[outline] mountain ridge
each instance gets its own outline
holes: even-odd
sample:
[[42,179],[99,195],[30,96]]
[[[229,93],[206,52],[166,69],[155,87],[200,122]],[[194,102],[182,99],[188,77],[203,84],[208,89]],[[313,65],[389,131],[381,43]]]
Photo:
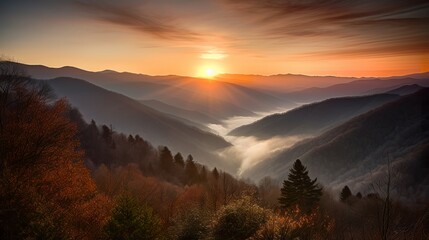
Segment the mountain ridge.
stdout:
[[[370,184],[379,180],[383,175],[389,159],[397,172],[398,182],[398,195],[405,194],[407,188],[413,186],[406,184],[413,181],[419,181],[415,188],[424,187],[428,180],[429,166],[419,168],[417,172],[404,172],[403,169],[409,169],[416,164],[421,165],[425,162],[420,160],[429,157],[429,89],[425,88],[413,94],[407,95],[356,117],[316,137],[304,140],[268,160],[258,163],[255,167],[244,173],[244,177],[252,175],[257,178],[261,178],[268,173],[273,176],[281,179],[287,177],[287,173],[294,160],[298,158],[307,166],[312,176],[317,176],[321,183],[333,187],[339,187],[345,184],[359,190],[365,190]],[[419,152],[427,154],[416,159],[409,156]],[[362,177],[371,173],[370,177]],[[428,196],[423,196],[426,200]]]
[[390,94],[380,94],[376,95],[351,97],[333,98],[319,102],[303,105],[299,107],[283,113],[279,113],[267,116],[253,123],[239,127],[231,131],[228,135],[237,136],[254,136],[260,139],[265,139],[278,136],[303,135],[311,134],[316,135],[326,130],[350,119],[353,117],[366,112],[383,104],[398,98],[398,95]]
[[114,128],[122,132],[132,134],[139,134],[153,143],[157,145],[167,145],[176,151],[193,154],[204,161],[206,159],[208,165],[213,165],[213,161],[219,160],[212,152],[218,149],[230,146],[230,144],[222,138],[212,133],[206,132],[191,126],[172,118],[165,114],[142,104],[135,100],[121,94],[110,91],[97,86],[84,80],[71,78],[57,78],[46,81],[60,97],[66,97],[74,107],[78,107],[87,122],[94,118],[98,123],[107,125],[112,124]]

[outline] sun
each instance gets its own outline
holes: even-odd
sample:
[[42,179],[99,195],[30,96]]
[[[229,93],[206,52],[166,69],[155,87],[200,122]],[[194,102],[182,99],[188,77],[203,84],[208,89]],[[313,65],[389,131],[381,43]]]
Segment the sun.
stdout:
[[215,69],[211,68],[207,68],[206,70],[205,68],[205,77],[210,78],[211,78],[217,75],[217,73]]
[[200,78],[209,79],[209,80],[213,79],[220,74],[222,74],[224,71],[223,67],[219,65],[211,64],[206,64],[208,65],[203,65],[199,67],[197,71],[195,76]]

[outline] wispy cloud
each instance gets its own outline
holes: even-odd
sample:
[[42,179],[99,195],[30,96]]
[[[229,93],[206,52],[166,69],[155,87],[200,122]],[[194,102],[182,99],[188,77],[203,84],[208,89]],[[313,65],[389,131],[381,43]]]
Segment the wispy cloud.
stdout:
[[[268,0],[264,1],[252,0],[218,0],[227,7],[237,11],[246,20],[260,29],[261,35],[271,40],[299,41],[299,39],[308,41],[315,40],[315,45],[334,38],[337,48],[330,48],[325,50],[347,54],[357,53],[362,54],[370,51],[374,54],[384,53],[397,54],[403,54],[429,52],[429,33],[427,29],[429,22],[429,2],[425,0],[412,0],[408,1],[396,0],[383,0],[377,1],[363,0]],[[359,47],[363,43],[363,51],[359,52]],[[346,47],[344,51],[338,51],[338,48]]]
[[178,26],[177,23],[173,23],[173,19],[167,19],[155,14],[150,14],[147,12],[128,6],[107,3],[103,3],[92,1],[81,1],[75,1],[78,5],[94,13],[96,17],[106,22],[124,26],[138,31],[144,34],[154,37],[166,40],[185,41],[196,41],[200,39],[201,35],[187,28]]
[[204,59],[215,60],[221,60],[229,56],[223,51],[216,49],[210,49],[210,50],[203,52],[200,56],[200,58]]

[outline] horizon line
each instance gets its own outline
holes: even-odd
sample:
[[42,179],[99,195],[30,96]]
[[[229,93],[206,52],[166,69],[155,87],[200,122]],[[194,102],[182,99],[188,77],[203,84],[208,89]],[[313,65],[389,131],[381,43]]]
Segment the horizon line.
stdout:
[[[139,72],[133,72],[125,71],[110,69],[94,70],[86,69],[82,67],[68,65],[60,66],[51,66],[39,63],[40,64],[30,63],[24,63],[19,61],[13,60],[4,59],[0,62],[10,62],[24,65],[33,66],[40,66],[44,67],[57,69],[66,68],[73,68],[85,71],[87,72],[100,73],[109,71],[121,74],[128,74],[143,75],[153,77],[167,77],[172,76],[192,78],[204,79],[206,78],[195,76],[183,75],[171,73],[172,74],[150,74]],[[301,73],[275,73],[267,75],[263,74],[249,73],[220,73],[216,75],[213,79],[217,79],[217,76],[226,75],[238,75],[251,76],[272,77],[284,75],[289,75],[311,77],[325,77],[348,78],[362,79],[369,78],[386,78],[403,77],[416,74],[422,74],[429,73],[429,71],[424,71],[422,72],[413,72],[402,75],[393,75],[373,76],[355,76],[333,75],[309,75]]]

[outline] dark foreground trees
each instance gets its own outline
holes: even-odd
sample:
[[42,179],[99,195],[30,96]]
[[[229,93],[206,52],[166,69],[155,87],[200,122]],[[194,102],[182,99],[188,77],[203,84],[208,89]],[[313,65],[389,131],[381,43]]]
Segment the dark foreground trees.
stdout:
[[310,211],[319,201],[322,195],[322,188],[316,184],[317,179],[311,180],[308,174],[306,167],[302,165],[301,161],[298,158],[295,162],[288,176],[288,180],[284,180],[283,186],[281,190],[281,196],[279,202],[282,208],[286,209],[291,207],[298,206],[301,210],[306,211]]
[[0,201],[0,239],[88,239],[100,234],[103,225],[107,216],[109,201],[105,196],[97,192],[96,186],[82,160],[83,153],[78,149],[79,145],[76,136],[76,126],[65,116],[69,108],[64,100],[54,101],[50,98],[49,88],[22,75],[14,67],[2,62],[0,66]]
[[123,194],[118,199],[115,207],[113,208],[111,217],[108,221],[104,228],[105,236],[107,239],[118,240],[155,240],[160,238],[161,234],[161,226],[160,219],[155,215],[150,207],[146,205],[141,205],[131,194]]

